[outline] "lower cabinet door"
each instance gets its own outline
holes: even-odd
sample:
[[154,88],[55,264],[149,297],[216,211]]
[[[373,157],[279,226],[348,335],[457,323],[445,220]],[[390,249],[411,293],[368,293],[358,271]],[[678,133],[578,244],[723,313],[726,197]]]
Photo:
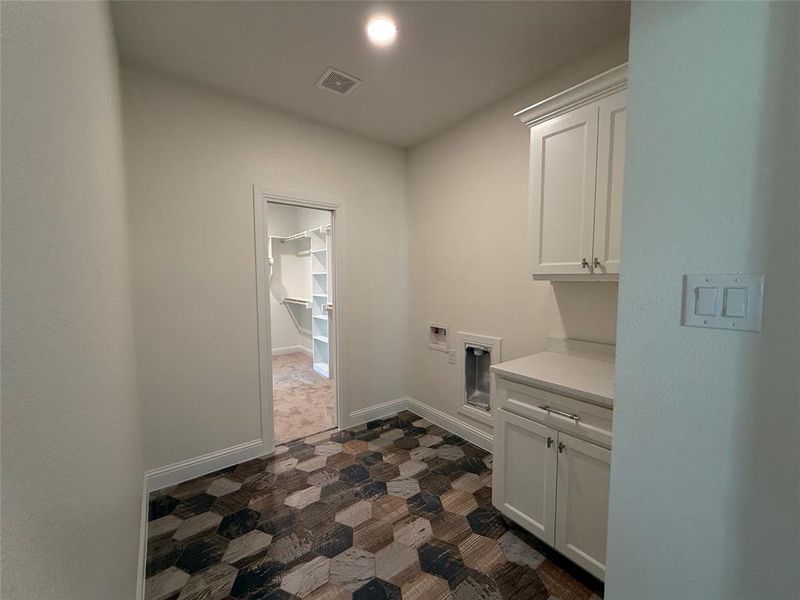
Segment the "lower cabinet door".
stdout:
[[558,432],[534,421],[518,416],[498,408],[496,415],[495,430],[496,434],[493,473],[493,502],[500,511],[548,544],[554,545],[557,455],[557,441]]
[[558,434],[557,495],[556,505],[555,546],[557,550],[603,581],[605,572],[610,465],[611,454],[609,450],[562,433]]

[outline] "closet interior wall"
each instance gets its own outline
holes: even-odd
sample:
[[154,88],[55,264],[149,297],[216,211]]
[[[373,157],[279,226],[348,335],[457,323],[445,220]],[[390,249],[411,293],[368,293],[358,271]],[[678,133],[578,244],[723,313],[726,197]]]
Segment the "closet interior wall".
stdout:
[[[270,290],[270,311],[272,351],[274,355],[301,351],[311,355],[313,351],[312,340],[312,310],[298,304],[284,304],[283,299],[287,297],[312,300],[312,263],[310,238],[301,238],[296,240],[282,243],[274,238],[272,245],[272,272],[269,278]],[[311,230],[330,223],[330,212],[274,203],[267,203],[267,220],[268,236],[275,238],[288,237],[300,232]]]

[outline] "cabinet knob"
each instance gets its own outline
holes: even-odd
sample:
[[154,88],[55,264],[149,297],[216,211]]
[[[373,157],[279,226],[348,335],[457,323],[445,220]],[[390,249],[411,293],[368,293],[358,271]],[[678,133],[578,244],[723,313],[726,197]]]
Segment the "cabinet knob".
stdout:
[[600,260],[596,257],[594,257],[593,262],[594,269],[595,268],[599,268],[602,266]]
[[558,452],[562,454],[565,447],[565,445],[563,442],[559,442],[558,445]]
[[583,269],[587,269],[589,266],[589,264],[586,258],[582,258],[581,266]]
[[548,436],[546,440],[547,446],[549,448],[551,447],[554,441],[551,437]]

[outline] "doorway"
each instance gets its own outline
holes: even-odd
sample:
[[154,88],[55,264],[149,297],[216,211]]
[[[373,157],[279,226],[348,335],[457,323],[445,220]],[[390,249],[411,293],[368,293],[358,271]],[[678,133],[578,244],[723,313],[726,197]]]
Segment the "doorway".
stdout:
[[262,256],[259,267],[259,346],[261,357],[262,407],[266,441],[271,438],[270,449],[338,426],[336,360],[333,314],[335,285],[334,239],[335,209],[307,201],[256,193],[256,208],[257,240],[261,242]]

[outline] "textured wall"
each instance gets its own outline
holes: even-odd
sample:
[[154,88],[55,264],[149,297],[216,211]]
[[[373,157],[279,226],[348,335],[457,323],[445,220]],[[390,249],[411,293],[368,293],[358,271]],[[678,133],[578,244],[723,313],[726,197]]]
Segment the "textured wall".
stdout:
[[[635,2],[632,13],[628,141],[623,224],[623,244],[606,597],[611,599],[740,598],[795,598],[799,597],[798,476],[799,333],[798,156],[799,121],[798,3],[663,3]],[[680,327],[682,274],[707,273],[766,272],[766,293],[762,334]]]
[[113,38],[105,3],[6,3],[2,5],[2,582],[1,596],[7,600],[91,600],[129,599],[135,597],[142,484],[130,301],[117,68]]
[[[512,113],[626,61],[627,40],[620,40],[545,78],[409,151],[409,299],[408,395],[484,430],[489,428],[456,412],[463,402],[459,365],[449,365],[446,354],[427,349],[427,321],[449,324],[453,333],[463,331],[503,338],[502,357],[503,361],[544,350],[548,335],[608,343],[615,342],[617,283],[552,283],[531,281],[529,209],[528,205],[529,131]],[[451,346],[458,340],[452,335]]]
[[133,296],[146,468],[153,468],[257,439],[260,434],[252,185],[256,184],[275,192],[340,203],[343,207],[343,282],[339,302],[342,332],[341,390],[349,411],[401,397],[405,392],[404,355],[406,324],[406,259],[405,152],[197,87],[178,83],[136,70],[123,71],[123,99],[127,182],[132,244]]

